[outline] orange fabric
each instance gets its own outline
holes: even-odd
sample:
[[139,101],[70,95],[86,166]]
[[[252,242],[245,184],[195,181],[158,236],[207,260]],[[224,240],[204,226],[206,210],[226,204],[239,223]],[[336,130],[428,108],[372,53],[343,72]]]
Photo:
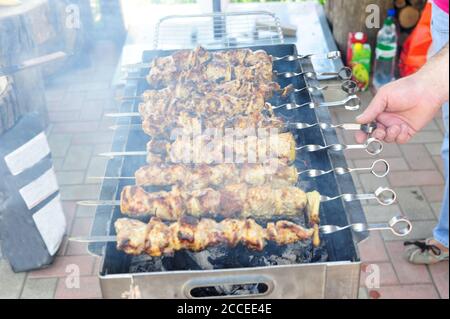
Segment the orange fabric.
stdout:
[[432,3],[427,3],[420,20],[414,30],[404,43],[399,62],[400,75],[403,77],[413,74],[418,70],[426,63],[429,49],[432,43],[431,25],[432,11]]

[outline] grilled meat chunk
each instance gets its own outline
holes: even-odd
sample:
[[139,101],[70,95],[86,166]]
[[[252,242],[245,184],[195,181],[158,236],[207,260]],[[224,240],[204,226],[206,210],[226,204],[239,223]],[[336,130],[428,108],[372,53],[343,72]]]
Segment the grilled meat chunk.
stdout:
[[232,184],[218,190],[210,188],[192,191],[185,191],[175,188],[169,192],[148,193],[142,188],[138,186],[124,186],[121,195],[121,212],[126,215],[133,216],[155,216],[165,220],[176,220],[182,216],[189,215],[198,217],[210,214],[227,217],[249,217],[253,216],[266,219],[275,216],[296,216],[303,213],[308,204],[307,194],[297,187],[289,186],[275,189],[267,185],[250,187],[245,184]]
[[198,252],[213,246],[224,245],[234,247],[240,243],[253,250],[262,251],[269,240],[281,245],[290,244],[312,238],[318,232],[313,229],[308,229],[288,221],[279,221],[275,223],[268,223],[266,229],[251,219],[238,220],[234,219],[226,219],[221,222],[217,222],[211,219],[184,219],[167,225],[157,218],[152,218],[148,224],[134,220],[124,218],[116,220],[115,226],[118,240],[117,248],[128,254],[135,255],[146,254],[156,257],[173,254],[174,252],[186,249],[191,251]]

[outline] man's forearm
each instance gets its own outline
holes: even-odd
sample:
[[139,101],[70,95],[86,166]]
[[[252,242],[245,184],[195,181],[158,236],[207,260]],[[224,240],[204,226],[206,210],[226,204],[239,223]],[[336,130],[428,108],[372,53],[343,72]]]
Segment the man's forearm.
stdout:
[[416,74],[417,79],[432,91],[438,100],[440,104],[443,104],[449,100],[449,44],[447,43],[443,49],[429,60]]

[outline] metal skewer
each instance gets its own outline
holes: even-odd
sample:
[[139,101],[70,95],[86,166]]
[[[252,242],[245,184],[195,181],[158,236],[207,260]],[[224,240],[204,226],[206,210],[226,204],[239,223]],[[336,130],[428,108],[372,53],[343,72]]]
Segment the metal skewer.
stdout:
[[[371,155],[376,155],[381,153],[383,149],[383,144],[378,140],[374,138],[370,138],[363,144],[348,145],[342,144],[334,144],[325,146],[312,144],[310,145],[306,145],[296,148],[297,151],[303,151],[312,152],[323,151],[328,150],[337,152],[339,151],[350,150],[363,149]],[[141,156],[147,156],[149,152],[145,151],[127,151],[123,152],[109,152],[101,153],[97,156],[112,158],[122,156],[130,156],[134,157]]]
[[289,79],[295,77],[301,76],[305,76],[307,78],[314,78],[316,79],[320,77],[330,77],[337,78],[343,81],[351,80],[353,74],[351,69],[347,67],[343,67],[337,72],[323,72],[321,73],[305,71],[306,72],[282,72],[280,73],[276,71],[274,71],[275,76],[283,77]]
[[[384,224],[373,224],[357,223],[344,226],[328,225],[324,225],[319,227],[319,231],[324,235],[331,234],[345,230],[350,229],[354,232],[377,231],[391,231],[395,235],[401,237],[407,236],[411,232],[413,227],[410,221],[405,217],[399,215],[392,218],[388,223]],[[114,242],[118,241],[116,236],[93,236],[87,237],[83,236],[81,237],[73,237],[69,238],[69,241],[83,243]]]
[[[392,218],[388,223],[384,224],[371,224],[359,223],[351,224],[346,226],[326,225],[320,226],[319,229],[320,232],[325,235],[331,234],[349,229],[354,232],[377,231],[391,231],[395,235],[401,237],[407,236],[412,231],[413,227],[410,221],[405,217],[400,215]],[[80,237],[70,237],[69,241],[82,243],[117,242],[117,236],[82,236]]]
[[315,152],[319,151],[328,150],[337,152],[346,150],[350,150],[363,149],[371,155],[376,155],[381,153],[383,149],[383,145],[382,142],[374,138],[370,138],[363,144],[348,145],[342,144],[334,144],[325,146],[312,144],[308,145],[301,146],[296,148],[297,151],[302,151],[304,150],[308,152]]
[[[326,170],[320,170],[312,169],[303,171],[298,173],[299,176],[304,175],[313,178],[332,173],[334,173],[337,175],[343,175],[359,171],[368,171],[375,176],[379,178],[382,178],[388,175],[390,170],[390,166],[388,162],[383,159],[379,159],[373,163],[371,167],[363,168],[346,168],[340,167],[325,171]],[[380,170],[376,169],[382,165]]]
[[[317,54],[295,55],[288,55],[280,57],[275,57],[271,56],[273,62],[283,61],[290,62],[311,58],[313,57],[317,59],[322,59],[335,60],[340,58],[341,56],[341,52],[339,51],[333,51],[323,54]],[[122,69],[146,69],[151,67],[151,63],[138,63],[136,64],[130,64],[122,66]]]
[[[339,129],[348,130],[352,131],[356,131],[360,130],[367,134],[372,134],[375,129],[377,128],[377,124],[374,122],[367,124],[354,124],[350,123],[342,124],[315,123],[315,124],[302,123],[298,122],[299,123],[286,123],[286,128],[291,129],[296,129],[298,130],[307,129],[319,126],[322,130]],[[114,130],[126,129],[127,130],[139,131],[142,130],[142,124],[131,124],[127,125],[114,125],[109,127],[109,129]]]
[[358,84],[354,81],[350,80],[347,80],[340,84],[329,84],[321,87],[309,86],[300,89],[296,89],[292,92],[297,93],[307,91],[312,94],[317,94],[323,91],[324,91],[332,89],[339,89],[346,93],[350,95],[353,95],[359,92],[360,88],[359,90]]
[[[386,206],[392,205],[396,200],[397,196],[395,192],[390,188],[380,187],[374,193],[362,194],[344,194],[332,197],[321,195],[320,199],[322,203],[341,199],[346,202],[358,201],[363,200],[377,200],[381,205]],[[78,205],[83,206],[120,206],[120,200],[89,200],[87,201],[81,201],[77,202]]]
[[[352,172],[363,171],[368,171],[377,177],[382,178],[388,175],[390,170],[389,164],[385,159],[381,159],[374,162],[371,167],[363,168],[346,168],[340,167],[326,171],[324,170],[311,169],[299,172],[298,173],[299,176],[304,175],[313,178],[332,173],[334,173],[337,175],[343,175],[348,174]],[[98,180],[135,180],[135,177],[114,177],[96,176],[92,176],[87,179]]]
[[312,102],[308,102],[303,104],[291,103],[287,103],[276,106],[272,106],[272,109],[275,110],[285,108],[288,110],[293,110],[304,107],[307,107],[312,109],[324,107],[341,107],[343,106],[346,110],[353,111],[359,110],[361,105],[361,101],[359,97],[355,95],[351,95],[346,98],[340,101],[332,102],[324,102],[320,103]]
[[388,223],[384,224],[371,224],[359,223],[351,224],[346,226],[326,225],[320,226],[319,229],[323,234],[330,234],[342,231],[350,228],[353,232],[378,231],[384,231],[388,230],[392,232],[396,236],[402,237],[406,236],[411,233],[413,227],[410,221],[405,217],[400,215],[392,218]]

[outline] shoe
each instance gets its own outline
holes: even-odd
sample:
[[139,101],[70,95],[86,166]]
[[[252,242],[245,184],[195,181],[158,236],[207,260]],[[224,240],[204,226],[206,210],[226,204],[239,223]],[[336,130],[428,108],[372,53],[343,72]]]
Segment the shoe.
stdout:
[[449,252],[443,252],[440,248],[430,243],[434,238],[429,238],[424,241],[405,242],[404,245],[409,246],[405,252],[405,257],[409,262],[413,264],[424,265],[429,265],[439,263],[439,262],[449,260]]

